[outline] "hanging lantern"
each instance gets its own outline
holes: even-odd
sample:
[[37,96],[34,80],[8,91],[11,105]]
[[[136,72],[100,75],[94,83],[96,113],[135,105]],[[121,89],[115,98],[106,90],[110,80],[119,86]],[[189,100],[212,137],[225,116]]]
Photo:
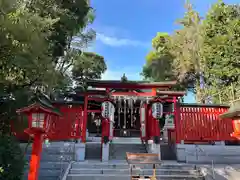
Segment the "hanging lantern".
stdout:
[[162,117],[163,113],[163,106],[160,102],[156,102],[152,104],[152,116],[156,119],[160,119]]
[[110,116],[115,112],[113,111],[114,105],[111,103],[113,102],[108,101],[104,101],[102,104],[102,113],[101,114],[103,118],[110,118]]

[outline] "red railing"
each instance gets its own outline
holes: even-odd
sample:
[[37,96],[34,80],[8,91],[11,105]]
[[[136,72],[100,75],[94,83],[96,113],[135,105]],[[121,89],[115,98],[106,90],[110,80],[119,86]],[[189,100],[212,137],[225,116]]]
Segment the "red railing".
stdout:
[[[83,118],[83,112],[82,105],[56,104],[55,107],[57,107],[61,113],[61,116],[51,116],[51,123],[47,135],[50,140],[58,141],[62,140],[75,139],[81,139],[82,132]],[[15,133],[16,137],[20,140],[28,140],[29,136],[25,133],[23,131],[23,127],[22,130],[15,131]],[[14,131],[14,127],[19,126],[26,126],[26,123],[27,119],[22,116],[18,119],[17,123],[14,123],[13,131]]]
[[230,136],[230,135],[233,131],[232,124],[231,120],[221,120],[219,119],[219,115],[227,111],[229,107],[225,106],[218,106],[200,105],[182,104],[178,109],[179,114],[176,120],[178,125],[176,128],[177,138],[177,142],[178,144],[181,140],[188,141],[216,141],[231,140],[235,139]]

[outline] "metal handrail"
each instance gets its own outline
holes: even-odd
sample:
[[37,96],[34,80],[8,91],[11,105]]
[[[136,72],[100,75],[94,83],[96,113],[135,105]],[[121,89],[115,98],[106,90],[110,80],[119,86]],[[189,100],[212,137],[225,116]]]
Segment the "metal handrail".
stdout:
[[[198,150],[203,153],[208,157],[210,157],[208,153],[203,149],[197,145],[195,145],[196,149],[196,153],[192,153],[192,152],[187,151],[188,154],[192,154],[195,155],[196,154],[196,158],[198,161]],[[211,167],[212,175],[213,179],[217,179],[215,177],[214,164],[214,160],[212,160],[211,163]]]
[[[65,180],[66,178],[64,179],[64,177],[67,172],[68,175],[69,169],[68,169],[70,165],[70,169],[71,168],[72,160],[74,160],[75,152],[75,144],[74,142],[73,149],[73,155],[71,159],[65,159],[64,155],[65,151],[63,150],[61,151],[60,162],[61,167],[60,169],[59,180]],[[72,144],[71,142],[67,149],[67,152],[71,151],[72,145]],[[67,161],[69,163],[67,168],[64,168],[66,167],[62,164]]]
[[[212,158],[211,162],[211,166],[212,174],[213,179],[217,179],[215,177],[214,165],[214,161]],[[196,148],[197,148],[208,157],[210,157],[208,153],[203,149],[197,145],[196,144]]]
[[68,165],[68,166],[65,171],[63,175],[60,180],[67,180],[67,177],[69,173],[73,163],[73,161],[71,161]]

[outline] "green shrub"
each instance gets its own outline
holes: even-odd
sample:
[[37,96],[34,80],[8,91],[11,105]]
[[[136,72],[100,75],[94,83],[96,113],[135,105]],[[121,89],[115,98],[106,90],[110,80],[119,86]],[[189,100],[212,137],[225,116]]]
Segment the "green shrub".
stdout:
[[18,142],[16,140],[14,137],[7,135],[4,135],[0,136],[0,180],[21,180],[24,172],[24,168],[25,162],[23,154]]

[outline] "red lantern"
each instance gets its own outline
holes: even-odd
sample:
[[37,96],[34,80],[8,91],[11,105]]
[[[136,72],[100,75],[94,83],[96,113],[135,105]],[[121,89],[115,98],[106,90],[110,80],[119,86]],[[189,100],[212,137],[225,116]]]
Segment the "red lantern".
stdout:
[[18,110],[17,113],[23,113],[27,115],[28,119],[28,127],[25,131],[25,132],[34,137],[34,142],[33,140],[31,159],[30,164],[30,168],[28,176],[28,180],[37,180],[38,178],[38,173],[41,155],[43,138],[45,134],[49,131],[51,118],[52,115],[60,115],[54,111],[53,112],[53,107],[51,107],[42,103],[37,102],[27,107]]
[[33,135],[36,133],[47,133],[49,130],[51,122],[51,116],[54,115],[58,115],[58,113],[56,113],[44,107],[37,103],[36,103],[32,105],[18,110],[17,113],[23,113],[27,115],[28,119],[28,128],[24,131],[27,133],[31,135]]
[[231,135],[231,136],[236,138],[239,139],[240,139],[240,119],[236,119],[232,121],[233,129],[234,131]]

